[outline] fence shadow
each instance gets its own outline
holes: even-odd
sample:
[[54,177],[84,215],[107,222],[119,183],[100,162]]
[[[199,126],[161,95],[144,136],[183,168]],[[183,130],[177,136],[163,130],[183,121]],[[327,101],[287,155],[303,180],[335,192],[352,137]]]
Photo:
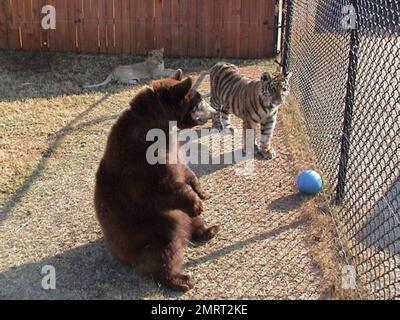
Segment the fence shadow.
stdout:
[[299,193],[295,193],[290,195],[284,196],[271,202],[268,206],[268,208],[272,211],[281,213],[285,213],[290,212],[301,207],[304,203],[308,201],[306,197]]
[[[29,190],[33,183],[39,178],[46,168],[48,163],[48,160],[51,156],[60,146],[65,136],[75,130],[74,126],[82,119],[110,97],[113,93],[106,93],[103,97],[91,105],[85,110],[79,114],[65,126],[55,133],[55,138],[43,152],[41,157],[30,175],[26,178],[22,184],[4,204],[1,208],[0,213],[0,223],[4,221],[15,207]],[[97,119],[78,125],[77,128],[93,125],[103,121],[106,121],[117,116],[109,116]]]
[[[182,294],[160,287],[149,278],[138,272],[134,267],[121,264],[113,258],[102,240],[98,240],[37,262],[12,267],[0,274],[0,299],[133,299],[142,299],[160,295],[171,298],[179,298]],[[296,220],[289,224],[237,242],[233,244],[214,251],[204,256],[188,262],[184,266],[184,268],[191,268],[219,258],[257,242],[262,241],[293,229],[307,223],[307,219],[303,217]],[[42,280],[45,274],[41,274],[43,266],[54,266],[56,273],[56,290],[43,290],[42,285]]]
[[[95,55],[46,52],[26,52],[0,51],[0,102],[10,102],[30,98],[49,98],[67,95],[79,95],[90,91],[84,90],[79,86],[88,83],[94,83],[98,80],[102,82],[117,64],[121,63],[127,63],[140,61],[140,57],[129,58],[124,55],[112,56],[107,59],[103,57],[96,58]],[[127,86],[115,84],[115,85],[98,88],[91,90],[93,91],[105,94],[111,91],[115,93],[125,90]]]
[[210,128],[195,129],[196,137],[209,138],[208,145],[199,140],[191,141],[198,151],[198,155],[191,164],[189,162],[189,167],[193,170],[198,177],[203,177],[232,166],[243,165],[249,159],[242,156],[241,146],[239,146],[232,144],[227,147],[221,147],[219,151],[222,151],[223,153],[210,149],[210,144],[215,138],[217,142],[224,140],[224,134],[212,132]]
[[239,250],[253,243],[266,240],[270,238],[278,236],[282,233],[295,229],[307,223],[308,219],[304,216],[290,223],[265,232],[243,240],[241,240],[231,245],[222,248],[208,254],[204,256],[189,262],[185,264],[185,267],[189,268],[208,262],[208,261],[217,259],[225,255],[227,255],[237,250]]
[[[148,279],[135,272],[131,267],[123,265],[114,260],[102,241],[99,240],[45,259],[38,262],[14,267],[0,274],[0,299],[75,299],[79,298],[86,299],[94,299],[141,298],[141,291],[145,292],[146,296],[159,291],[158,287]],[[54,266],[56,273],[56,290],[43,290],[42,285],[43,276],[41,272],[44,266]]]
[[355,238],[359,242],[363,243],[367,247],[371,247],[388,252],[391,256],[400,255],[400,245],[399,241],[400,233],[400,177],[399,175],[395,181],[375,204],[371,210],[368,218],[364,223]]

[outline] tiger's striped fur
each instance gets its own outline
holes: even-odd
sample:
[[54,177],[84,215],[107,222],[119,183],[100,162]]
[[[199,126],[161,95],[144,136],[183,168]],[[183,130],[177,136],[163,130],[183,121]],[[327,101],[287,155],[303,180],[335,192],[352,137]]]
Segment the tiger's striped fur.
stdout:
[[274,130],[277,120],[278,107],[283,104],[285,99],[289,92],[289,81],[291,74],[285,76],[279,73],[272,75],[267,72],[263,73],[259,80],[252,80],[242,76],[239,72],[239,68],[235,65],[221,62],[215,65],[210,71],[211,97],[211,105],[217,112],[213,119],[213,127],[219,129],[229,129],[233,130],[230,119],[232,113],[243,120],[244,143],[246,143],[246,129],[251,129],[255,130],[259,123],[261,127],[260,145],[255,145],[263,157],[271,159],[275,156],[275,152],[272,147],[271,142]]

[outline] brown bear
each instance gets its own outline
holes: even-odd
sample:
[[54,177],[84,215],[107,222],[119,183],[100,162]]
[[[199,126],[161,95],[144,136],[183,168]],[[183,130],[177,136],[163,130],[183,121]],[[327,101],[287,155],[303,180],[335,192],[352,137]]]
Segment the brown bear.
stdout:
[[143,88],[131,102],[129,108],[121,116],[113,127],[108,138],[107,146],[96,175],[95,200],[95,208],[105,239],[115,258],[123,262],[135,265],[146,274],[152,277],[156,282],[176,290],[187,291],[193,287],[192,278],[181,270],[185,246],[191,241],[206,241],[214,237],[219,230],[219,226],[206,227],[202,220],[198,217],[203,210],[202,201],[210,196],[202,190],[198,178],[186,164],[180,162],[161,164],[150,164],[147,158],[148,149],[154,143],[145,138],[151,129],[160,129],[165,133],[167,146],[163,151],[167,160],[170,152],[168,146],[175,145],[175,151],[179,151],[179,143],[172,141],[169,133],[170,121],[175,121],[178,128],[185,129],[204,124],[213,116],[213,110],[192,87],[192,78],[182,80],[183,74],[179,69],[174,77],[152,82],[151,86]]

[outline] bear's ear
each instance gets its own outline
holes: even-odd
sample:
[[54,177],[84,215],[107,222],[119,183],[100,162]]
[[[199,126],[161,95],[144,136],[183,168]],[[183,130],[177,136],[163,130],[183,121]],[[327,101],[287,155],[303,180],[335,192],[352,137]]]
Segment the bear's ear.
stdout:
[[178,69],[172,77],[172,79],[174,79],[178,81],[181,81],[183,78],[183,71],[180,69]]
[[174,86],[172,88],[172,94],[180,100],[184,99],[185,97],[190,91],[192,87],[192,78],[190,77],[180,82]]

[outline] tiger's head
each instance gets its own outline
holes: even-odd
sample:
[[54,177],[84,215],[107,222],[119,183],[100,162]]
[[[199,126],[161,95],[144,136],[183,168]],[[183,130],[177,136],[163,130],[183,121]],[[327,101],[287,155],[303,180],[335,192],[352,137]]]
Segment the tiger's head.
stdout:
[[268,72],[264,72],[261,76],[261,93],[260,93],[265,105],[270,106],[276,108],[283,104],[285,100],[289,93],[290,88],[289,81],[292,75],[292,73],[287,74],[286,76],[279,72],[272,74]]

